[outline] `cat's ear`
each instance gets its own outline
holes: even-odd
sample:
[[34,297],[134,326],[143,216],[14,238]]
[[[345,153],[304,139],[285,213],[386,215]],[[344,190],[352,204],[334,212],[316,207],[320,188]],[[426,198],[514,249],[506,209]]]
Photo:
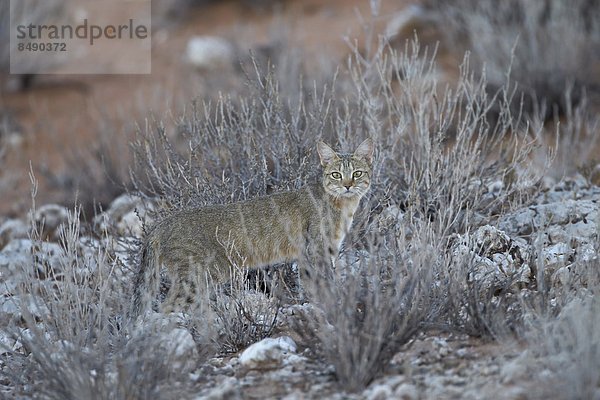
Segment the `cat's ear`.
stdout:
[[332,148],[322,141],[319,141],[317,145],[317,151],[319,155],[321,164],[323,166],[330,164],[335,161],[338,157],[334,150]]
[[361,143],[354,152],[354,156],[366,160],[370,165],[373,160],[374,144],[372,139],[368,138]]

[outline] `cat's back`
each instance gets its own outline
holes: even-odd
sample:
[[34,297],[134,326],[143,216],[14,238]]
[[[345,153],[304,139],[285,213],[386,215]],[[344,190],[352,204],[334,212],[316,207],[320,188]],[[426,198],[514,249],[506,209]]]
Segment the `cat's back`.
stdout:
[[217,229],[223,232],[238,230],[244,226],[267,226],[274,227],[278,225],[292,223],[301,223],[311,215],[317,207],[322,206],[321,192],[318,185],[307,185],[299,189],[274,193],[269,195],[227,204],[208,205],[193,209],[178,211],[165,218],[157,224],[151,233],[151,236],[159,236],[161,241],[170,241],[176,236],[185,236],[201,238],[214,234]]

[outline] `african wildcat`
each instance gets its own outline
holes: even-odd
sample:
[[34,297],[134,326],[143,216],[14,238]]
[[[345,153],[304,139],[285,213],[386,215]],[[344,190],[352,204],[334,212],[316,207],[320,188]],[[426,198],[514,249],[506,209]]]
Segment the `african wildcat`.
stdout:
[[342,242],[352,223],[353,217],[360,201],[370,186],[373,143],[370,138],[361,143],[353,154],[338,154],[323,142],[319,142],[317,148],[323,172],[319,182],[305,186],[298,190],[279,193],[233,204],[208,206],[193,210],[177,212],[158,223],[148,235],[143,246],[141,266],[135,280],[134,297],[134,315],[139,315],[158,293],[160,267],[165,267],[171,284],[166,300],[161,306],[162,312],[180,309],[187,303],[197,299],[198,290],[207,293],[207,273],[213,283],[224,283],[230,280],[232,267],[254,267],[301,259],[308,248],[321,249],[334,259],[338,254]]

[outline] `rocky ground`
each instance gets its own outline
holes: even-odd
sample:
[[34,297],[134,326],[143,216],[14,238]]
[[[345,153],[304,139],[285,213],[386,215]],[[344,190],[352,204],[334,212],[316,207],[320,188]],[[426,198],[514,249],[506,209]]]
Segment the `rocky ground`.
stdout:
[[[433,328],[423,329],[394,355],[382,374],[361,393],[346,393],[336,381],[333,367],[316,357],[311,345],[295,333],[293,321],[296,316],[310,311],[310,304],[280,307],[277,324],[270,337],[233,354],[225,354],[202,361],[191,333],[180,327],[169,331],[167,340],[176,360],[183,360],[188,383],[194,390],[193,398],[287,398],[426,399],[490,398],[513,399],[541,398],[540,386],[551,373],[546,369],[532,370],[529,362],[532,350],[525,342],[507,337],[491,340]],[[543,264],[549,285],[564,285],[584,279],[577,267],[583,262],[597,260],[598,238],[600,222],[600,187],[589,185],[582,177],[565,180],[543,191],[525,207],[502,217],[495,226],[483,225],[470,234],[456,238],[452,250],[455,254],[476,253],[478,269],[473,271],[473,278],[486,286],[501,285],[510,278],[516,292],[531,290],[531,282],[539,279],[538,270]],[[24,281],[34,278],[47,284],[60,284],[71,256],[64,246],[70,211],[58,205],[43,205],[27,219],[6,220],[0,227],[0,320],[4,323],[17,324],[24,338],[33,327],[23,323],[27,318],[22,313],[37,313],[41,322],[51,312],[38,303],[27,303],[22,292]],[[120,280],[131,279],[130,249],[135,249],[142,230],[141,219],[146,208],[138,197],[126,195],[115,200],[107,211],[96,218],[94,228],[78,237],[78,256],[84,259],[81,270],[68,273],[84,282],[87,275],[94,274],[94,255],[101,246],[100,241],[110,242],[116,257],[112,262],[116,266],[114,277]],[[14,382],[8,379],[11,362],[17,354],[27,357],[31,350],[8,330],[2,330],[2,394],[18,398],[22,387],[15,392]],[[37,227],[43,241],[31,240],[31,226]],[[19,272],[24,267],[30,269],[28,278]],[[101,240],[95,232],[111,232]],[[596,388],[594,398],[600,398],[600,388]]]

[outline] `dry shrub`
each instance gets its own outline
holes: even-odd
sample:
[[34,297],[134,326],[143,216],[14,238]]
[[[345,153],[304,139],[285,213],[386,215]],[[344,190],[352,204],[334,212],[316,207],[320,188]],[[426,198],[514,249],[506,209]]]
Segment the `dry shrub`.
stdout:
[[[32,249],[31,262],[18,263],[10,277],[17,285],[12,294],[12,301],[19,311],[12,316],[8,314],[2,315],[4,322],[0,331],[3,337],[12,340],[13,346],[5,347],[7,342],[3,342],[2,351],[7,361],[2,370],[3,378],[12,394],[54,399],[75,399],[146,398],[151,397],[178,398],[189,389],[186,371],[190,364],[182,363],[178,348],[165,346],[165,336],[174,328],[166,325],[159,329],[134,330],[126,323],[130,297],[128,292],[131,272],[124,263],[126,254],[108,237],[95,238],[82,236],[79,212],[77,207],[69,216],[68,222],[60,228],[60,243],[54,244],[42,242],[40,227],[32,223],[31,234]],[[55,246],[50,258],[42,250],[49,245]]]
[[[450,233],[464,232],[467,225],[478,224],[521,204],[533,193],[539,178],[528,170],[528,157],[532,149],[532,140],[519,133],[528,127],[510,109],[514,93],[508,86],[491,92],[487,81],[480,71],[471,68],[468,57],[463,61],[459,78],[454,88],[445,87],[437,81],[435,56],[420,48],[417,40],[407,43],[403,52],[398,52],[382,43],[376,53],[369,59],[356,55],[352,75],[357,91],[361,117],[367,131],[380,144],[379,169],[376,191],[408,214],[409,220],[432,221],[434,230],[446,238]],[[490,118],[489,110],[495,107],[501,111],[496,117]]]
[[429,318],[430,306],[429,293],[433,277],[431,266],[436,254],[420,250],[427,245],[424,237],[408,241],[402,227],[398,225],[384,237],[378,234],[372,237],[374,244],[369,247],[369,253],[348,251],[339,258],[335,269],[329,278],[315,272],[330,267],[329,263],[309,269],[312,283],[306,289],[311,304],[316,308],[311,323],[298,326],[300,333],[314,345],[317,354],[334,367],[334,373],[342,389],[352,392],[359,392],[383,372],[392,356],[419,331],[422,322]]
[[485,224],[493,224],[497,217],[526,203],[537,191],[541,175],[528,167],[534,141],[522,134],[527,128],[520,115],[513,113],[511,106],[515,92],[508,84],[492,92],[484,72],[471,68],[468,56],[463,62],[458,80],[453,88],[440,85],[436,78],[435,55],[429,57],[427,49],[421,49],[417,41],[411,41],[400,54],[383,43],[370,58],[357,56],[352,76],[358,89],[362,115],[372,136],[378,137],[380,166],[378,178],[384,185],[375,188],[374,195],[400,212],[405,229],[418,237],[428,238],[420,251],[436,254],[430,265],[434,278],[427,324],[464,331],[477,336],[496,337],[514,329],[514,321],[505,318],[517,300],[508,281],[506,290],[492,290],[468,278],[475,273],[477,265],[471,257],[458,262],[451,253],[452,238],[457,234],[466,234]]
[[[597,99],[600,88],[597,70],[600,51],[600,4],[594,1],[582,0],[567,2],[556,0],[533,1],[517,0],[498,2],[491,0],[431,0],[426,3],[438,16],[439,26],[455,53],[462,54],[468,49],[479,66],[484,66],[491,86],[500,87],[505,84],[508,70],[512,81],[524,96],[526,109],[530,111],[542,105],[546,106],[546,118],[551,117],[557,108],[564,112],[570,101],[577,105],[586,90],[593,91]],[[572,86],[572,96],[567,100],[563,93]]]
[[39,169],[42,176],[52,190],[58,192],[57,202],[68,207],[76,206],[80,208],[83,220],[91,221],[97,214],[108,208],[113,200],[123,193],[131,190],[134,186],[131,182],[129,172],[131,156],[130,156],[128,135],[118,134],[115,126],[104,120],[97,128],[97,134],[94,141],[84,150],[79,150],[65,154],[64,159],[66,167],[58,173],[42,163]]
[[[527,344],[527,350],[516,362],[526,368],[529,373],[528,379],[534,382],[532,393],[540,398],[551,396],[565,398],[597,398],[600,393],[600,345],[597,331],[600,324],[600,304],[599,300],[600,280],[600,260],[597,255],[594,259],[586,261],[577,261],[568,267],[571,275],[560,284],[542,285],[537,290],[524,297],[525,320],[526,324],[520,335]],[[545,273],[542,265],[538,274]],[[543,275],[537,281],[544,282]]]
[[[244,349],[248,346],[270,336],[275,328],[280,309],[279,301],[270,293],[265,292],[261,279],[248,280],[248,270],[239,268],[233,267],[231,282],[227,286],[224,291],[217,293],[211,305],[215,318],[215,325],[219,331],[216,344],[222,353],[234,353]],[[206,319],[206,315],[199,315],[199,322]]]
[[543,164],[550,158],[552,162],[548,171],[548,175],[557,180],[580,173],[586,178],[590,179],[593,175],[594,168],[600,161],[598,154],[600,147],[600,118],[596,112],[594,106],[587,95],[583,94],[579,100],[577,105],[573,105],[572,96],[573,87],[567,87],[564,94],[565,104],[564,115],[560,118],[556,115],[550,123],[544,121],[545,110],[536,111],[530,119],[530,132],[538,144],[532,156],[533,160],[539,164]]
[[174,210],[209,204],[232,202],[270,193],[279,190],[298,188],[314,177],[317,165],[313,155],[316,142],[323,137],[337,137],[335,128],[334,93],[330,85],[320,86],[315,83],[309,89],[301,88],[299,92],[281,93],[279,82],[280,77],[270,72],[265,75],[256,70],[257,77],[249,82],[249,93],[235,97],[221,96],[216,104],[195,102],[189,112],[175,121],[176,131],[168,132],[164,124],[157,121],[147,123],[145,130],[139,130],[138,138],[133,145],[136,158],[136,171],[140,171],[134,177],[140,191],[161,196],[168,207]]

